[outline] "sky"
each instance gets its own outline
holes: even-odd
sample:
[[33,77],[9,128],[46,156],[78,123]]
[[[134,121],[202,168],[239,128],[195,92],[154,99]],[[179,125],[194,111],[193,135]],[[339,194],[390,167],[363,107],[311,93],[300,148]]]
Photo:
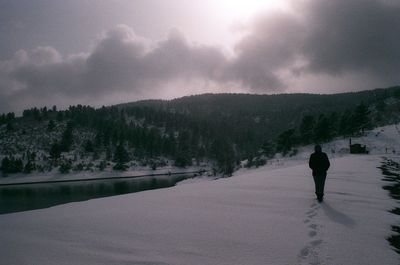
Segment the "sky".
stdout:
[[26,108],[57,105],[61,108],[77,104],[100,106],[151,98],[169,99],[192,94],[229,92],[267,94],[300,92],[309,93],[333,93],[371,89],[399,85],[400,79],[400,0],[206,0],[200,1],[168,0],[0,0],[0,112],[19,111]]

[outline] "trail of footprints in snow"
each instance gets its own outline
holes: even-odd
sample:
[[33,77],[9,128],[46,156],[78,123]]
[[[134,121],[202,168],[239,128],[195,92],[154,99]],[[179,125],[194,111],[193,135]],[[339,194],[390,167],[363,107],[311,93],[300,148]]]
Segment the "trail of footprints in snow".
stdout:
[[319,225],[315,223],[314,218],[318,214],[318,210],[320,207],[319,203],[314,202],[311,206],[310,210],[306,212],[306,218],[303,222],[307,225],[309,229],[308,234],[310,240],[300,251],[298,255],[298,264],[303,265],[303,264],[314,265],[322,265],[326,263],[322,260],[319,253],[321,249],[323,243],[323,239],[318,239],[318,231]]

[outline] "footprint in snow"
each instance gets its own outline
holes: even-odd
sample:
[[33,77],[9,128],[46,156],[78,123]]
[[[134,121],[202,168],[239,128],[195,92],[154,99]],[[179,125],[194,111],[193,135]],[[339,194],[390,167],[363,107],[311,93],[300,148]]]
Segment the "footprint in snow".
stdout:
[[323,239],[315,239],[318,235],[318,228],[319,228],[318,224],[313,221],[313,219],[318,213],[320,205],[315,202],[311,204],[310,209],[306,213],[306,218],[303,222],[308,225],[309,230],[308,235],[310,240],[300,251],[298,255],[298,264],[316,265],[320,265],[325,264],[321,259],[320,255],[320,251],[323,245]]
[[317,232],[315,231],[310,231],[309,234],[310,239],[311,238],[316,236],[317,234]]
[[310,224],[309,227],[310,229],[315,230],[317,229],[317,225],[315,224]]

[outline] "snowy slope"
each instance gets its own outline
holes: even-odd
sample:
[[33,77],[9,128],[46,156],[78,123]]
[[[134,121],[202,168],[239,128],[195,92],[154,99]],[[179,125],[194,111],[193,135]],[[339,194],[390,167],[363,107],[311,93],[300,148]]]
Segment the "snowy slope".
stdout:
[[[103,178],[144,175],[157,174],[172,172],[191,172],[203,170],[210,171],[210,165],[203,164],[199,166],[186,167],[185,169],[172,166],[159,167],[157,170],[152,170],[147,167],[134,167],[125,171],[116,171],[109,168],[104,171],[85,171],[75,172],[68,174],[62,174],[56,169],[50,172],[41,173],[35,172],[28,174],[21,173],[13,174],[3,178],[0,177],[0,184],[12,183],[46,181],[65,180],[99,178]],[[381,127],[367,132],[364,136],[352,138],[352,143],[359,143],[367,146],[371,154],[376,154],[389,155],[395,153],[400,155],[400,124]],[[267,169],[276,168],[281,168],[289,166],[298,165],[307,162],[309,155],[313,149],[313,145],[298,148],[298,155],[288,158],[286,157],[282,158],[279,154],[273,159],[268,161]],[[324,151],[332,158],[345,156],[349,155],[349,138],[344,139],[340,138],[323,145]],[[238,172],[247,172],[246,168]]]
[[305,164],[276,169],[260,168],[256,170],[242,172],[231,178],[180,185],[169,189],[157,190],[68,204],[47,209],[4,215],[0,215],[0,264],[200,264],[264,264],[317,264],[336,265],[351,264],[355,265],[400,264],[400,258],[390,247],[385,239],[390,233],[390,225],[396,222],[394,215],[387,212],[394,204],[382,187],[381,174],[378,168],[381,159],[378,155],[354,156],[333,159],[327,182],[325,203],[318,204],[314,197],[312,180],[309,170]]
[[[370,154],[386,156],[395,155],[393,156],[400,155],[400,124],[395,125],[390,125],[374,129],[365,133],[365,135],[357,137],[351,137],[352,143],[358,143],[366,146]],[[278,154],[275,158],[268,161],[267,164],[267,168],[270,169],[280,168],[307,163],[310,155],[313,151],[315,145],[309,145],[297,148],[297,155],[290,157],[283,157]],[[327,153],[330,158],[337,158],[349,156],[349,137],[344,138],[339,138],[327,143],[322,144],[323,151]],[[246,169],[243,169],[239,172],[246,172]]]

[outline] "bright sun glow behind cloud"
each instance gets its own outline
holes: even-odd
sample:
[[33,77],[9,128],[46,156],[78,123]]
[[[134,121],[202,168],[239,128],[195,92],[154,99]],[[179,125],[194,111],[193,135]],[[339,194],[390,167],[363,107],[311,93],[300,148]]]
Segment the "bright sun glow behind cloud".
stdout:
[[215,7],[219,10],[217,10],[221,15],[227,19],[231,20],[236,21],[246,20],[258,13],[268,11],[279,9],[285,9],[287,3],[283,0],[219,0],[215,2]]

